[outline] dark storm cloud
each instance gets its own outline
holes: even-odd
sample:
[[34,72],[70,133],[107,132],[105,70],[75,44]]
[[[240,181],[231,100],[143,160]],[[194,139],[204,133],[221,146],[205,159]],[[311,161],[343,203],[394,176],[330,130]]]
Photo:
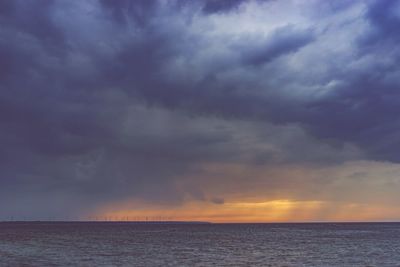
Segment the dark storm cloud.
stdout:
[[368,8],[367,15],[366,13],[368,19],[371,24],[370,35],[368,39],[372,42],[384,42],[390,40],[394,41],[398,40],[399,33],[400,19],[398,12],[399,5],[396,1],[385,0],[381,1],[377,1],[371,2]]
[[255,66],[267,63],[282,55],[286,55],[295,52],[312,41],[314,37],[310,30],[303,30],[301,31],[294,29],[293,25],[288,25],[283,27],[276,29],[271,35],[265,43],[263,43],[257,47],[251,47],[247,40],[241,44],[245,47],[238,47],[240,52],[242,51],[243,58],[243,62]]
[[120,1],[104,0],[100,0],[100,3],[105,7],[106,11],[110,12],[113,18],[117,21],[125,25],[130,19],[134,18],[136,22],[143,26],[149,19],[149,17],[153,15],[152,13],[156,5],[157,1],[152,1],[140,0],[136,1],[124,0]]
[[243,0],[206,0],[205,2],[204,0],[204,5],[202,10],[206,13],[213,13],[229,11],[237,7],[242,3],[245,1]]
[[400,111],[398,90],[399,66],[399,50],[396,45],[398,27],[400,22],[399,11],[400,6],[394,1],[369,1],[365,15],[365,19],[369,26],[367,30],[357,37],[355,41],[358,54],[351,60],[355,62],[363,62],[359,69],[351,72],[333,71],[330,76],[346,82],[327,98],[308,104],[307,109],[308,113],[302,121],[311,128],[312,133],[320,137],[353,142],[367,151],[370,158],[380,160],[387,160],[399,163],[400,155],[395,148],[400,141],[398,134],[399,121],[396,115]]
[[[198,1],[194,2],[169,1],[0,1],[0,161],[1,197],[3,203],[19,198],[15,203],[23,213],[30,198],[46,204],[46,198],[57,202],[57,208],[49,205],[36,210],[39,217],[46,213],[59,214],[76,212],[76,199],[84,203],[83,209],[132,196],[149,200],[173,203],[182,202],[187,196],[222,204],[223,198],[212,198],[188,183],[179,184],[184,177],[203,172],[200,164],[228,162],[260,165],[313,162],[318,164],[337,163],[360,156],[359,149],[371,159],[399,161],[400,155],[396,149],[399,142],[398,131],[398,62],[399,52],[395,44],[398,20],[393,2],[383,1],[371,2],[366,11],[359,19],[369,25],[349,41],[354,51],[344,60],[332,53],[341,41],[334,40],[340,29],[329,27],[321,18],[304,26],[289,17],[275,17],[268,4],[284,4],[289,2],[265,1]],[[246,22],[258,9],[269,14],[276,20],[264,24],[258,20]],[[335,16],[334,12],[346,12],[352,4],[325,10],[327,16]],[[296,70],[297,63],[308,60],[312,64]],[[251,12],[247,17],[241,17],[241,12]],[[308,155],[297,152],[308,149]],[[247,27],[240,30],[241,22]]]

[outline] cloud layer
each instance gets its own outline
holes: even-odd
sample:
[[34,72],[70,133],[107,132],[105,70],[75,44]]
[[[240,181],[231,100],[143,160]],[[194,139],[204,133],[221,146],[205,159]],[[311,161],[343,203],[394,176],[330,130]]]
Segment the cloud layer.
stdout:
[[[361,193],[356,200],[352,192],[365,182],[356,182],[339,172],[364,161],[391,169],[400,162],[398,120],[400,109],[398,91],[399,63],[398,32],[400,21],[400,5],[393,1],[251,1],[107,1],[10,1],[0,2],[0,186],[0,218],[14,216],[34,218],[76,216],[106,204],[127,200],[175,206],[193,200],[218,205],[250,197],[261,199],[292,199],[361,202],[380,200],[380,195],[373,192],[374,185],[365,189],[370,198]],[[354,171],[371,183],[376,179],[382,182],[384,191],[397,183],[391,175],[374,174],[373,169],[363,165],[366,171]],[[284,169],[297,169],[296,178],[285,175]],[[339,194],[334,185],[339,182],[344,189]],[[393,204],[398,200],[393,196],[389,202]]]

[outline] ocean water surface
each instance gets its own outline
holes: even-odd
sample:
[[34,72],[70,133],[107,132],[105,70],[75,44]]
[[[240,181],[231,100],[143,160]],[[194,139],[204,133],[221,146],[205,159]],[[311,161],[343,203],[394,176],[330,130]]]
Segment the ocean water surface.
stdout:
[[352,266],[400,266],[400,223],[317,223],[293,224],[161,224],[118,222],[37,222],[33,223],[23,222],[2,222],[0,226],[0,266]]

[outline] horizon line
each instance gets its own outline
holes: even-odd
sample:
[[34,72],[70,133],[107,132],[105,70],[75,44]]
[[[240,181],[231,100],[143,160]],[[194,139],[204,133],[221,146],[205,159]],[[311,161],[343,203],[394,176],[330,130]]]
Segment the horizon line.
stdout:
[[261,222],[227,222],[214,222],[210,221],[182,220],[161,221],[151,220],[146,221],[122,220],[0,220],[0,223],[121,223],[144,224],[325,224],[335,224],[358,223],[400,223],[400,220],[392,221],[291,221]]

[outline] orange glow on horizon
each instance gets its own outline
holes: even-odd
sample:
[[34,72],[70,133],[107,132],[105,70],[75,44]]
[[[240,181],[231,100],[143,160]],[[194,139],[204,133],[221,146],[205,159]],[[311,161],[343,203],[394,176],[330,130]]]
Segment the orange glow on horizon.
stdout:
[[222,204],[216,204],[205,202],[189,202],[179,206],[171,207],[148,205],[143,205],[135,207],[129,207],[126,205],[112,205],[101,209],[92,216],[92,218],[111,220],[115,221],[136,220],[145,220],[184,221],[204,221],[217,223],[266,222],[298,222],[333,221],[384,221],[390,220],[395,217],[399,210],[395,210],[391,207],[374,206],[348,203],[332,203],[320,201],[271,200],[273,201],[248,202],[230,202]]

